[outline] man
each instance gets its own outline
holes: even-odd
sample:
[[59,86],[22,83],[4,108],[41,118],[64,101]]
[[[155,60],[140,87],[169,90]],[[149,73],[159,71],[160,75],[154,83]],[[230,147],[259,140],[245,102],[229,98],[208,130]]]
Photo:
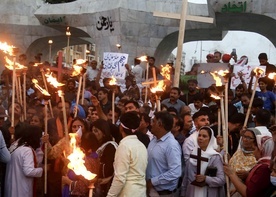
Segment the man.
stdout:
[[96,80],[99,70],[97,68],[97,62],[96,60],[92,60],[90,66],[87,67],[87,72],[86,70],[87,75],[87,79],[90,81],[92,81]]
[[181,116],[182,121],[183,119],[183,125],[182,134],[184,135],[185,139],[188,138],[193,127],[193,121],[192,117],[190,113],[183,113]]
[[177,115],[169,113],[173,116],[173,125],[171,131],[171,132],[174,136],[177,141],[178,141],[180,145],[181,147],[185,139],[185,137],[182,132],[183,127],[183,123],[181,119]]
[[119,128],[120,132],[123,137],[116,151],[114,163],[114,172],[115,172],[113,180],[107,196],[109,197],[118,196],[128,196],[139,197],[146,196],[146,189],[145,174],[147,166],[147,151],[143,144],[138,140],[135,134],[139,126],[139,118],[136,113],[132,112],[124,113],[120,119],[121,124]]
[[149,114],[144,113],[140,113],[140,120],[139,131],[140,131],[145,134],[148,135],[149,139],[151,140],[153,139],[153,135],[150,131],[149,129],[150,127],[151,120],[149,116],[147,115]]
[[196,131],[191,134],[184,142],[182,147],[184,158],[185,163],[190,157],[190,155],[196,144],[197,132],[200,128],[204,126],[208,126],[210,125],[208,113],[206,111],[202,111],[200,110],[193,115],[193,119]]
[[99,101],[103,112],[106,114],[108,113],[108,108],[109,110],[112,106],[112,103],[111,102],[108,98],[108,90],[106,88],[102,87],[98,90],[98,99]]
[[[138,102],[131,100],[130,100],[125,103],[125,113],[129,112],[133,111],[131,112],[136,112],[138,115],[139,111],[139,107],[140,107],[138,103]],[[148,147],[148,145],[150,141],[150,139],[148,135],[144,133],[139,130],[135,132],[135,133],[140,141],[146,146],[144,147]]]
[[261,109],[256,112],[255,121],[255,123],[256,127],[254,127],[260,131],[262,135],[266,135],[267,136],[272,137],[272,135],[270,131],[269,132],[268,127],[270,123],[271,118],[271,114],[268,110],[262,109]]
[[70,102],[75,101],[76,99],[76,94],[77,96],[76,92],[75,81],[74,79],[69,79],[67,82],[67,88],[64,92],[64,96],[65,100],[66,100]]
[[217,51],[214,53],[213,62],[214,63],[221,63],[220,60],[221,60],[221,56],[222,56],[221,52]]
[[197,112],[203,107],[209,107],[203,103],[204,99],[202,95],[201,94],[197,94],[194,98],[193,103],[191,103],[187,106],[191,109],[191,114],[192,116]]
[[[266,66],[266,76],[270,75],[268,74],[271,73],[276,72],[276,67],[268,62],[267,54],[265,53],[260,53],[258,57],[260,65],[262,65]],[[272,90],[274,85],[274,80],[272,79],[268,79],[270,78],[266,77],[268,82],[268,85],[267,89],[271,91]]]
[[199,94],[201,94],[198,91],[197,87],[198,85],[198,81],[195,79],[190,79],[187,81],[188,87],[188,93],[187,93],[180,97],[180,101],[181,100],[186,104],[188,105],[194,101],[194,97]]
[[149,66],[148,73],[149,71],[148,76],[149,80],[151,78],[153,78],[153,69],[154,67],[156,72],[156,76],[157,78],[160,74],[160,72],[159,67],[158,69],[155,65],[155,59],[154,57],[150,57],[149,56],[148,61]]
[[166,105],[169,109],[169,107],[175,107],[173,108],[177,109],[179,115],[181,111],[182,106],[183,107],[187,105],[182,101],[179,99],[181,92],[179,88],[177,87],[173,87],[170,92],[170,98],[164,99],[162,102],[162,104]]
[[173,125],[173,117],[169,113],[165,111],[156,112],[151,124],[152,128],[152,132],[155,137],[151,141],[148,148],[148,164],[146,173],[147,187],[148,193],[150,197],[157,196],[161,196],[172,197],[176,196],[176,189],[178,185],[179,178],[181,175],[181,149],[178,143],[170,131]]
[[144,75],[142,74],[144,74],[144,70],[141,66],[140,64],[141,62],[142,61],[137,58],[135,58],[134,61],[134,66],[131,71],[132,74],[135,78],[137,83],[141,83],[143,79]]
[[135,78],[132,76],[127,76],[125,79],[126,90],[123,92],[123,96],[124,95],[129,97],[129,99],[133,99],[138,101],[140,98],[140,91],[137,85],[136,84]]

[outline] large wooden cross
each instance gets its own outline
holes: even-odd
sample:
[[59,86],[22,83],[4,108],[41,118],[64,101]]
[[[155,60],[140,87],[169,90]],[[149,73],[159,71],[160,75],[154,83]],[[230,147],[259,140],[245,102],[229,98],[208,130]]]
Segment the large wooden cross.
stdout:
[[[190,158],[196,159],[197,161],[197,175],[201,174],[201,161],[209,162],[207,161],[210,159],[203,157],[201,157],[201,150],[202,149],[198,148],[197,153],[197,155],[192,155],[191,153]],[[193,181],[192,184],[195,185],[200,186],[201,184],[195,181]]]
[[187,14],[188,0],[183,0],[182,3],[182,7],[181,14],[170,13],[160,12],[153,12],[153,16],[168,18],[175,19],[180,19],[179,33],[178,38],[177,51],[175,69],[175,73],[173,86],[175,87],[179,87],[180,72],[182,56],[183,45],[185,32],[185,28],[186,22],[187,20],[191,21],[207,23],[213,23],[214,19],[209,17],[205,17],[188,15]]

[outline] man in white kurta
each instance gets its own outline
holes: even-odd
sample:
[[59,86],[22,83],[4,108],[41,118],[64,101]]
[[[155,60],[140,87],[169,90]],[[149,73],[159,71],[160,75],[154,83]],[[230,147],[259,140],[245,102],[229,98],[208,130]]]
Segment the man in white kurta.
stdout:
[[[116,151],[114,165],[114,170],[115,172],[112,184],[107,196],[109,197],[113,197],[117,196],[122,197],[146,197],[146,186],[145,175],[147,164],[147,150],[144,145],[144,144],[139,141],[135,133],[139,126],[139,119],[135,113],[131,112],[126,112],[120,119],[121,122],[120,127],[120,132],[122,133],[123,137]],[[138,123],[138,125],[132,124],[128,119],[138,119],[133,122]],[[125,131],[129,132],[126,135]],[[137,118],[133,117],[136,116]]]
[[35,168],[34,158],[34,154],[32,148],[25,146],[20,146],[14,150],[11,154],[11,159],[7,164],[6,174],[5,179],[5,197],[33,197],[33,189],[34,177],[41,177],[43,172],[43,168]]

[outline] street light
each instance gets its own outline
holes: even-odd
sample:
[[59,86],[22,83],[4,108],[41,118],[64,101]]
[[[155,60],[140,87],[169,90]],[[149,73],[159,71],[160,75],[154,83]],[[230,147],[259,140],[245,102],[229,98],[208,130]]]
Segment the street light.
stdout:
[[69,27],[67,27],[66,32],[67,39],[67,43],[66,58],[66,64],[69,65],[70,53],[69,45],[71,33]]

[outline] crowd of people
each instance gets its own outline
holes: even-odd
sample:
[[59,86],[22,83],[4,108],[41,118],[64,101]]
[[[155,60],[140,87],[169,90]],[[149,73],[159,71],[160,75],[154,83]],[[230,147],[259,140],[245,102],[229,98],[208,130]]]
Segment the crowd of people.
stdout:
[[[161,96],[151,92],[150,88],[139,84],[145,80],[146,75],[139,59],[135,58],[133,67],[126,65],[125,88],[109,85],[111,78],[104,78],[100,84],[102,66],[95,60],[86,63],[86,84],[82,103],[76,106],[78,78],[64,75],[62,82],[67,84],[60,88],[64,91],[65,105],[55,97],[56,90],[49,85],[49,91],[52,95],[50,100],[52,107],[45,110],[46,99],[31,83],[31,78],[36,78],[41,87],[45,87],[39,68],[32,66],[37,62],[30,62],[26,80],[26,88],[27,104],[26,115],[24,119],[24,109],[18,100],[12,106],[9,93],[2,95],[0,110],[0,156],[1,196],[10,197],[23,197],[44,196],[55,197],[86,197],[92,189],[94,197],[116,196],[151,197],[189,197],[226,196],[228,191],[234,196],[267,197],[276,196],[276,128],[275,115],[276,97],[274,84],[266,76],[258,79],[259,88],[250,106],[252,91],[240,74],[241,84],[234,90],[229,89],[228,104],[228,131],[222,133],[218,119],[219,101],[210,96],[217,91],[215,85],[205,89],[200,89],[196,78],[189,79],[185,90],[173,86],[169,80],[165,82],[166,86]],[[77,145],[85,153],[84,159],[87,170],[97,175],[93,180],[88,180],[81,175],[77,175],[68,165],[68,155],[73,151],[67,137],[64,119],[66,119],[69,134],[75,132]],[[232,57],[237,62],[237,56],[216,52],[207,56],[207,63],[228,63]],[[11,72],[5,69],[1,75],[2,83],[2,91],[8,90],[11,83]],[[276,71],[276,67],[268,63],[266,54],[262,53],[259,56],[260,64],[266,66],[266,74]],[[156,66],[154,57],[149,57],[149,78],[153,77],[152,67],[156,68],[156,74],[160,79],[160,68]],[[227,132],[228,148],[227,153],[222,139]],[[21,55],[20,64],[27,65],[26,55]],[[194,75],[198,72],[196,64],[188,74]],[[115,108],[112,109],[112,95],[115,91]],[[244,125],[248,109],[250,111],[248,122]],[[11,117],[12,109],[14,113],[14,126],[12,126]],[[161,99],[159,112],[157,99]],[[229,63],[229,71],[234,70]],[[252,72],[251,79],[256,76]],[[40,62],[40,56],[35,60]],[[73,116],[77,110],[77,117]],[[171,69],[173,75],[173,65]]]

